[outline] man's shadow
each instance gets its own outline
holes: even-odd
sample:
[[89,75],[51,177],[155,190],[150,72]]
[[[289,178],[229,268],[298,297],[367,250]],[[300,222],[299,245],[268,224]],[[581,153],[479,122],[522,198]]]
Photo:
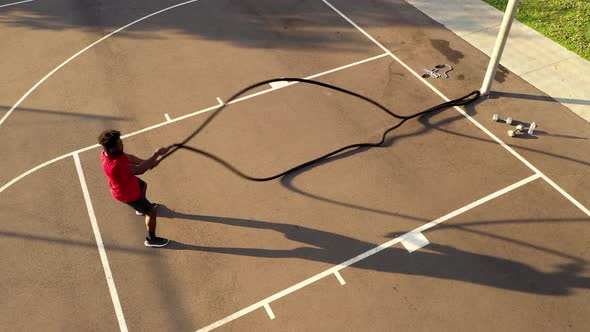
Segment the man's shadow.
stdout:
[[[391,247],[352,265],[352,267],[376,271],[424,276],[442,279],[461,281],[504,289],[529,293],[549,295],[569,295],[573,288],[590,288],[590,278],[580,275],[585,269],[584,263],[578,261],[558,266],[555,272],[543,272],[523,263],[503,258],[469,252],[446,245],[432,243],[423,249],[410,254],[404,249]],[[376,247],[378,245],[342,235],[292,224],[224,217],[189,214],[174,211],[163,205],[159,205],[159,215],[171,219],[180,219],[276,231],[290,240],[302,243],[301,247],[285,250],[277,249],[224,247],[213,247],[188,244],[172,241],[167,248],[173,250],[191,250],[243,256],[271,258],[296,258],[327,263],[336,265]],[[394,237],[399,233],[389,233]]]

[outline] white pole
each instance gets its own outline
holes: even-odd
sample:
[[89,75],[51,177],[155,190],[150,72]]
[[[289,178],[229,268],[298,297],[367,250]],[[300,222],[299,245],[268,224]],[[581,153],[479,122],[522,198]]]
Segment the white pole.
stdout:
[[506,42],[520,0],[509,0],[496,41],[484,79],[482,86],[480,90],[481,94],[485,95],[489,94]]

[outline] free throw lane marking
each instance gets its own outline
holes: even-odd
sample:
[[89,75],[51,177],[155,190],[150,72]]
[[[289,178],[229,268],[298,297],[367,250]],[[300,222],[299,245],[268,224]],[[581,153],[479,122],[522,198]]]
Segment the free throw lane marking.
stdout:
[[119,325],[121,331],[126,332],[128,331],[122,309],[108,260],[93,208],[80,160],[78,153],[73,155],[75,163],[86,205],[99,252],[100,257],[114,307]]
[[409,253],[411,253],[429,244],[430,243],[426,237],[421,233],[417,233],[411,232],[402,236],[401,243]]
[[271,320],[275,319],[275,316],[273,312],[268,303],[267,303],[263,305],[265,306],[264,307],[268,315]]
[[341,275],[338,271],[335,271],[334,274],[340,283],[341,285],[345,285],[346,282],[345,281]]

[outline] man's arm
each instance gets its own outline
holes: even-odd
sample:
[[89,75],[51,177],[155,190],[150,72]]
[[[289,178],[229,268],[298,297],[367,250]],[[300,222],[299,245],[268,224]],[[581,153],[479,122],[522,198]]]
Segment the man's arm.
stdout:
[[145,161],[145,160],[139,158],[133,155],[129,154],[126,153],[127,156],[131,165],[138,165]]
[[159,150],[154,153],[151,157],[146,160],[144,160],[140,163],[136,165],[131,165],[131,174],[134,175],[139,175],[143,174],[150,169],[156,166],[158,163],[157,157],[161,155],[165,155],[168,150],[167,148],[160,148]]

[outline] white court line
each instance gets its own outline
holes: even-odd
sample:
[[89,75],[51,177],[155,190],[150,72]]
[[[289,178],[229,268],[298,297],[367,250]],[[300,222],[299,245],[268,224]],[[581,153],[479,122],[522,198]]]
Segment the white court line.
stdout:
[[309,285],[325,277],[335,273],[355,263],[375,254],[396,244],[412,236],[416,233],[420,233],[461,214],[520,187],[532,181],[541,177],[538,173],[533,175],[482,198],[468,205],[456,210],[400,236],[333,267],[266,298],[237,312],[196,331],[201,332],[210,331],[272,302]]
[[342,276],[341,275],[337,270],[335,273],[334,271],[334,274],[339,282],[340,282],[341,285],[345,285],[346,283]]
[[[303,78],[306,79],[311,79],[326,75],[335,72],[345,69],[368,62],[384,57],[389,54],[385,53],[349,64],[316,74]],[[229,105],[258,96],[264,94],[287,87],[293,85],[301,83],[299,82],[289,82],[283,86],[275,87],[271,88],[236,99],[226,104]]]
[[166,113],[165,112],[164,116],[169,123],[171,120],[170,116]]
[[[380,54],[382,55],[375,56],[329,70],[306,77],[304,79],[311,79],[315,78],[339,71],[384,57],[389,54]],[[201,110],[178,117],[169,122],[172,123],[214,110],[226,104],[221,100],[221,98],[217,97],[218,104]],[[236,99],[228,103],[226,105],[231,105],[237,103],[277,90],[281,89],[285,87],[299,83],[300,82],[292,82],[287,85],[277,88],[271,88]],[[169,124],[167,123],[161,123],[154,125],[129,134],[121,136],[122,138],[126,138]]]
[[16,5],[30,2],[36,1],[38,0],[27,0],[23,1],[12,3],[1,5],[0,4],[0,8],[11,6],[12,6]]
[[120,330],[125,332],[128,330],[126,324],[122,309],[109,264],[107,256],[101,236],[95,214],[93,208],[86,182],[78,153],[73,155],[73,156],[87,208],[92,227],[95,237],[100,256],[111,297],[119,324]]
[[[384,57],[388,56],[388,53],[384,53],[379,55],[362,60],[346,65],[339,67],[323,72],[306,77],[304,79],[313,79],[322,76],[345,69],[378,59]],[[293,85],[301,83],[299,82],[288,82],[288,83],[280,86],[272,87],[271,88],[236,99],[227,104],[227,105],[239,102],[254,97],[273,91],[287,87]]]
[[192,0],[177,4],[155,12],[132,22],[112,32],[96,41],[78,52],[72,56],[48,73],[23,95],[17,102],[0,120],[0,127],[17,107],[35,90],[45,81],[61,68],[74,59],[92,47],[108,38],[117,33],[125,29],[142,21],[151,17],[167,11],[187,4],[195,2],[200,0]]
[[275,316],[273,312],[268,303],[267,303],[263,305],[265,306],[264,307],[268,315],[271,320],[275,319]]
[[[503,147],[505,149],[536,173],[540,175],[548,183],[577,207],[590,217],[590,210],[584,206],[574,198],[528,161],[477,121],[459,107],[454,106],[455,109]],[[321,0],[327,5],[379,47],[426,85],[443,99],[447,102],[451,100],[443,94],[420,75],[396,56],[349,18],[331,4],[326,0]]]
[[559,186],[552,180],[543,174],[541,174],[542,178],[559,192],[569,200],[581,210],[589,216],[590,216],[590,210],[584,206],[580,203],[573,197],[563,189]]
[[0,188],[0,193],[7,189],[9,187],[23,178],[33,173],[38,170],[47,166],[53,163],[66,158],[95,148],[100,147],[100,144],[95,144],[60,156],[43,163],[27,171],[15,178],[10,181]]
[[[225,103],[218,97],[218,104],[201,110],[178,117],[169,121],[162,122],[142,129],[122,136],[120,137],[123,139],[130,137],[168,125],[180,121],[217,109]],[[63,155],[43,163],[27,171],[13,179],[1,187],[0,188],[0,193],[25,177],[40,169],[65,158],[99,147],[100,147],[99,143]],[[324,75],[345,69],[387,56],[387,54],[384,54],[369,58],[323,72],[307,77],[307,79],[315,78]],[[236,103],[245,100],[276,90],[271,88],[263,91],[234,100],[230,104]]]
[[[390,54],[389,53],[385,53],[376,56],[359,61],[340,67],[327,71],[317,74],[306,77],[306,79],[311,79],[338,71],[344,69],[351,67],[368,62],[385,57]],[[295,84],[299,82],[295,82],[291,84]]]

